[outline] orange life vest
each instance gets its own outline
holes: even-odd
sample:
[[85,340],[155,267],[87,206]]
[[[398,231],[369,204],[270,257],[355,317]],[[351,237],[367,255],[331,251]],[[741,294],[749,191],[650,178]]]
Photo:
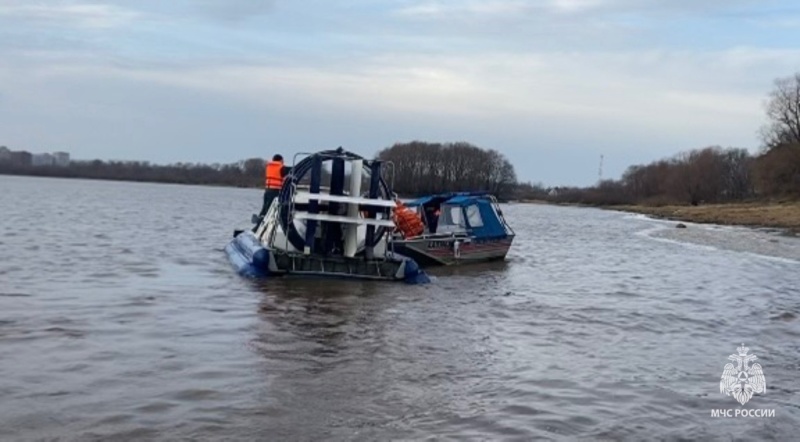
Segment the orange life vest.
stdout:
[[407,238],[421,235],[424,231],[424,225],[420,217],[411,209],[399,203],[394,209],[394,221],[399,231]]
[[265,187],[269,189],[281,189],[283,181],[281,174],[283,166],[283,162],[279,161],[271,161],[266,165],[265,172]]

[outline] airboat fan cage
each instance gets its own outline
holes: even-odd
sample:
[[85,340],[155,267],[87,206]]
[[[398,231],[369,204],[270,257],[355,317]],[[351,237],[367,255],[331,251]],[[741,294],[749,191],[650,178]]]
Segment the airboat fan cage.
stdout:
[[[395,227],[391,211],[396,205],[392,187],[394,175],[394,163],[377,160],[367,160],[359,155],[339,149],[313,153],[299,153],[294,156],[291,174],[285,179],[279,196],[272,205],[282,234],[276,236],[277,229],[271,229],[269,240],[271,246],[277,249],[302,251],[305,255],[320,253],[326,255],[341,255],[350,258],[363,253],[372,258],[376,251],[389,252],[388,242]],[[265,219],[276,219],[268,215]],[[386,175],[392,179],[387,182]]]

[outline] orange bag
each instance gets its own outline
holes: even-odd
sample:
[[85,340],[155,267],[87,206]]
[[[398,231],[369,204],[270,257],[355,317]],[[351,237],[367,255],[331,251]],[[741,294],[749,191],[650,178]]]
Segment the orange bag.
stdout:
[[420,217],[411,209],[398,202],[397,206],[394,210],[394,221],[398,230],[402,233],[405,238],[407,238],[421,235],[424,231],[424,225]]

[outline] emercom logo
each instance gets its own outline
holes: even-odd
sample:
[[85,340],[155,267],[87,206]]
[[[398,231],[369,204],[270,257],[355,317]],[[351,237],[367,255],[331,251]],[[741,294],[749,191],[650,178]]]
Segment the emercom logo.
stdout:
[[[731,396],[743,406],[756,394],[766,394],[766,380],[761,365],[755,362],[758,358],[755,354],[748,354],[749,350],[743,343],[737,350],[737,354],[732,354],[727,358],[731,361],[724,366],[720,382],[720,393]],[[775,409],[716,409],[711,411],[711,417],[775,417]]]
[[711,417],[763,417],[775,417],[775,409],[715,409],[711,411]]
[[749,348],[743,345],[737,348],[738,354],[732,354],[727,358],[735,363],[726,363],[720,382],[720,392],[733,397],[742,405],[748,402],[752,397],[754,393],[762,394],[766,392],[766,382],[760,363],[753,363],[752,366],[747,366],[752,362],[758,359],[756,355],[752,354],[748,355]]

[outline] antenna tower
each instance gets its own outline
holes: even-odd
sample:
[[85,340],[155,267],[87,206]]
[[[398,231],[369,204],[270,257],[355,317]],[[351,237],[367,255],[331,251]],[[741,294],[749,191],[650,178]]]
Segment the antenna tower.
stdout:
[[603,176],[603,168],[604,154],[603,156],[601,153],[600,158],[598,173],[598,183],[602,182]]

